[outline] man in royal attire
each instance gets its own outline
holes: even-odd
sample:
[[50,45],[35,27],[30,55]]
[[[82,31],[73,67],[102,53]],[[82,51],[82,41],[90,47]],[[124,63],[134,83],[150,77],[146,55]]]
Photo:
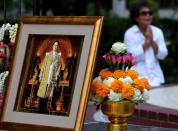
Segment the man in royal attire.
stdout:
[[57,86],[57,82],[60,76],[61,63],[60,59],[61,57],[61,53],[58,53],[57,51],[59,44],[59,42],[57,41],[55,41],[52,48],[53,48],[52,51],[51,51],[47,54],[46,55],[43,61],[39,77],[40,84],[39,87],[37,94],[38,97],[40,97],[40,101],[39,108],[40,112],[45,112],[47,104],[47,101],[49,98],[52,99],[54,88],[55,87]]

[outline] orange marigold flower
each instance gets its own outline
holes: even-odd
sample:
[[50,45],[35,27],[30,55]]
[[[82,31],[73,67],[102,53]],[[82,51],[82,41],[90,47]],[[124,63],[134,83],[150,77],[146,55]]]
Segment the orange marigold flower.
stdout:
[[116,80],[112,83],[111,87],[114,92],[121,92],[123,87],[123,82],[119,80]]
[[98,88],[97,87],[96,94],[99,98],[100,97],[104,98],[104,97],[108,96],[109,92],[109,88],[108,85],[107,85],[103,83],[104,84],[100,84],[102,85]]
[[138,72],[132,69],[130,69],[127,71],[127,75],[131,77],[133,79],[137,79],[138,77]]
[[126,99],[132,99],[132,98],[134,94],[134,88],[129,84],[124,84],[121,94],[122,97]]
[[145,85],[142,80],[138,79],[134,79],[134,83],[136,88],[140,90],[142,93],[143,89],[144,91]]
[[126,73],[124,71],[120,70],[115,70],[113,76],[115,78],[125,77],[126,75]]
[[104,79],[108,77],[110,77],[114,74],[108,69],[105,69],[101,70],[99,74],[102,80],[103,79]]
[[139,79],[141,80],[141,81],[144,85],[147,90],[150,90],[151,89],[151,85],[149,84],[148,79],[144,78]]
[[102,84],[95,80],[92,81],[91,89],[92,93],[96,93],[96,91],[101,85]]

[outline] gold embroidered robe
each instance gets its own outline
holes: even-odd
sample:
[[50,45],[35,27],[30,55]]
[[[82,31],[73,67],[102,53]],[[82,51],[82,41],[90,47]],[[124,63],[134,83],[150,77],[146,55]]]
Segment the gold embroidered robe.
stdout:
[[40,98],[45,98],[50,96],[52,89],[53,91],[53,85],[54,87],[53,83],[57,82],[57,77],[59,77],[61,64],[60,61],[60,57],[58,53],[56,51],[55,54],[53,54],[54,52],[51,51],[44,59],[44,61],[43,61],[39,77],[41,81],[39,87],[37,94],[37,96],[42,97]]

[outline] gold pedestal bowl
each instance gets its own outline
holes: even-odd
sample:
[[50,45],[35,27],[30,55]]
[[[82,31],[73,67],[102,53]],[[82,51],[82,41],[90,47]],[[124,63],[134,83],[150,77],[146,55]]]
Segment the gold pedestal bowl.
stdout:
[[134,112],[135,104],[129,101],[123,101],[121,102],[110,102],[102,103],[101,108],[102,112],[106,115],[107,115],[110,121],[110,123],[108,125],[107,130],[110,131],[128,131],[128,129],[127,118],[131,116]]

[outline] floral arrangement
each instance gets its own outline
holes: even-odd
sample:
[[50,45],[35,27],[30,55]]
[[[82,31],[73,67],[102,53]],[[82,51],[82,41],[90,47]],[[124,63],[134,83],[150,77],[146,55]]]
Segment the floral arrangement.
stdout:
[[2,109],[2,107],[4,99],[4,94],[6,86],[6,80],[8,76],[9,72],[10,71],[3,71],[5,72],[1,72],[0,75],[0,109]]
[[138,72],[130,68],[136,63],[136,62],[134,58],[133,59],[132,54],[127,52],[127,48],[125,44],[120,42],[117,42],[113,44],[111,49],[110,52],[103,56],[104,59],[107,64],[107,68],[101,70],[98,76],[93,80],[91,90],[91,101],[92,101],[96,104],[100,104],[103,102],[110,102],[108,101],[116,102],[120,102],[126,100],[130,101],[136,104],[142,103],[146,102],[149,98],[149,91],[151,87],[147,79],[145,78],[140,78]]
[[0,75],[0,93],[1,95],[4,91],[5,83],[7,77],[9,73],[9,71],[3,71],[5,72],[1,72]]
[[15,42],[16,35],[18,26],[18,24],[10,25],[12,24],[6,23],[8,24],[3,24],[1,28],[0,29],[0,42],[7,44],[7,43],[10,44],[14,44]]
[[11,26],[8,22],[7,24],[3,24],[1,28],[0,29],[0,41],[2,42],[4,39],[5,34],[6,30],[9,30]]
[[10,25],[12,24],[6,23],[8,24],[3,24],[1,28],[0,29],[0,58],[4,58],[6,56],[5,47],[8,46],[13,46],[15,43],[16,36],[18,25],[19,24]]
[[10,42],[15,43],[16,36],[17,32],[18,24],[15,24],[11,26],[9,32]]

